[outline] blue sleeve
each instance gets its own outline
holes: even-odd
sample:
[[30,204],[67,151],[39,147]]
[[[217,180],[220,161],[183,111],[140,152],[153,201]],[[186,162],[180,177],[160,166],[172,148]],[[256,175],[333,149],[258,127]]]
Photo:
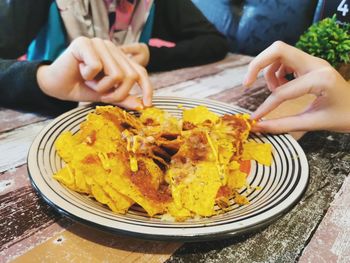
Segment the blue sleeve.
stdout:
[[315,10],[317,4],[317,0],[311,0],[307,1],[303,0],[283,1],[248,0],[247,0],[245,0],[236,35],[235,46],[235,52],[251,55],[256,55],[272,44],[275,40],[281,40],[293,46],[298,40],[301,34],[312,24]]

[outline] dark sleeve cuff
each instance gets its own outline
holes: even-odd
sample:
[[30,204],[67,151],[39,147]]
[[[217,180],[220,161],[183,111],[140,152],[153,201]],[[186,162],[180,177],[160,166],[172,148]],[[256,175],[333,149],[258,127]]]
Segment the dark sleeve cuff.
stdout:
[[38,85],[36,75],[38,67],[43,64],[50,64],[46,61],[42,62],[14,61],[16,60],[0,60],[0,106],[14,109],[39,113],[44,115],[55,116],[60,114],[77,106],[78,102],[64,101],[48,96],[42,92]]
[[195,66],[211,63],[223,59],[226,55],[228,51],[228,42],[222,35],[208,35],[198,36],[193,39],[179,41],[176,46],[171,48],[165,47],[155,47],[149,46],[150,56],[150,60],[147,66],[147,70],[151,72],[160,71],[172,70],[180,68]]

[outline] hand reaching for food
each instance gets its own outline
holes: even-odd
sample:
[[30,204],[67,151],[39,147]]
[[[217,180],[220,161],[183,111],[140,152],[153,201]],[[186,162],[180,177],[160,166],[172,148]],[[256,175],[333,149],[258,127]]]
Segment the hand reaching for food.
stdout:
[[121,50],[126,54],[130,56],[132,60],[141,65],[145,67],[146,65],[147,67],[150,57],[150,53],[147,45],[143,43],[131,43],[133,44],[129,44],[120,46]]
[[[327,130],[342,132],[350,132],[350,85],[329,63],[322,59],[310,55],[294,47],[288,45],[278,40],[252,60],[250,64],[245,78],[244,85],[249,86],[256,80],[258,73],[265,68],[264,76],[271,94],[252,115],[253,119],[259,120],[274,109],[283,102],[307,94],[313,94],[316,98],[308,107],[305,111],[297,115],[275,119],[265,120],[261,120],[255,125],[254,130],[259,131],[275,133],[294,131]],[[284,77],[288,74],[293,74],[294,78],[289,81]]]
[[[79,37],[72,42],[65,52],[50,65],[43,65],[39,67],[37,74],[37,78],[39,86],[45,94],[62,100],[79,101],[88,101],[109,103],[131,109],[143,108],[143,106],[151,106],[152,102],[152,98],[153,88],[145,68],[132,60],[118,47],[109,41],[96,38],[92,39],[83,37]],[[136,84],[142,89],[142,101],[136,96],[130,95],[130,90]]]

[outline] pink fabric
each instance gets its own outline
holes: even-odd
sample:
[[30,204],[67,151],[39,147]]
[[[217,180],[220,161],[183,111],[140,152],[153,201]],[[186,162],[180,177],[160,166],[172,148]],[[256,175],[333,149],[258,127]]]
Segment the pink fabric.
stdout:
[[114,25],[110,26],[115,30],[126,30],[130,24],[132,19],[135,8],[139,1],[144,1],[146,8],[147,6],[147,10],[149,9],[151,2],[150,0],[134,0],[130,1],[126,0],[120,0],[119,5],[118,3],[116,7],[116,1],[114,0],[104,0],[107,9],[109,13],[114,12],[116,13]]
[[150,39],[148,44],[151,46],[160,48],[161,47],[165,47],[172,48],[176,46],[176,44],[175,43],[163,40],[161,39],[153,38],[151,39]]
[[23,61],[27,60],[27,55],[25,55],[27,54],[23,55],[16,60]]
[[114,25],[111,27],[115,30],[126,30],[128,27],[131,21],[133,14],[137,1],[135,0],[131,4],[129,1],[125,0],[121,0],[119,5],[116,8],[115,13],[116,11],[116,16]]
[[[114,0],[104,0],[108,13],[115,13],[115,18],[114,23],[110,25],[110,36],[115,32],[128,30],[129,26],[131,26],[136,7],[143,4],[145,8],[145,13],[149,10],[152,3],[152,0],[122,0],[118,1]],[[136,14],[140,17],[140,13]],[[146,15],[146,13],[141,15],[142,16]]]

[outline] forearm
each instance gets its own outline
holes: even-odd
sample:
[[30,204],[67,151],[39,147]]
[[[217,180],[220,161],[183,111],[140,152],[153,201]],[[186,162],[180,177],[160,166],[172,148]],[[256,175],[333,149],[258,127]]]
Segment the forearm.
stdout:
[[20,110],[35,112],[47,115],[56,115],[66,111],[76,106],[77,102],[72,102],[62,101],[48,96],[42,92],[38,85],[37,78],[37,70],[41,63],[42,62],[32,62],[9,60],[0,60],[0,106]]

